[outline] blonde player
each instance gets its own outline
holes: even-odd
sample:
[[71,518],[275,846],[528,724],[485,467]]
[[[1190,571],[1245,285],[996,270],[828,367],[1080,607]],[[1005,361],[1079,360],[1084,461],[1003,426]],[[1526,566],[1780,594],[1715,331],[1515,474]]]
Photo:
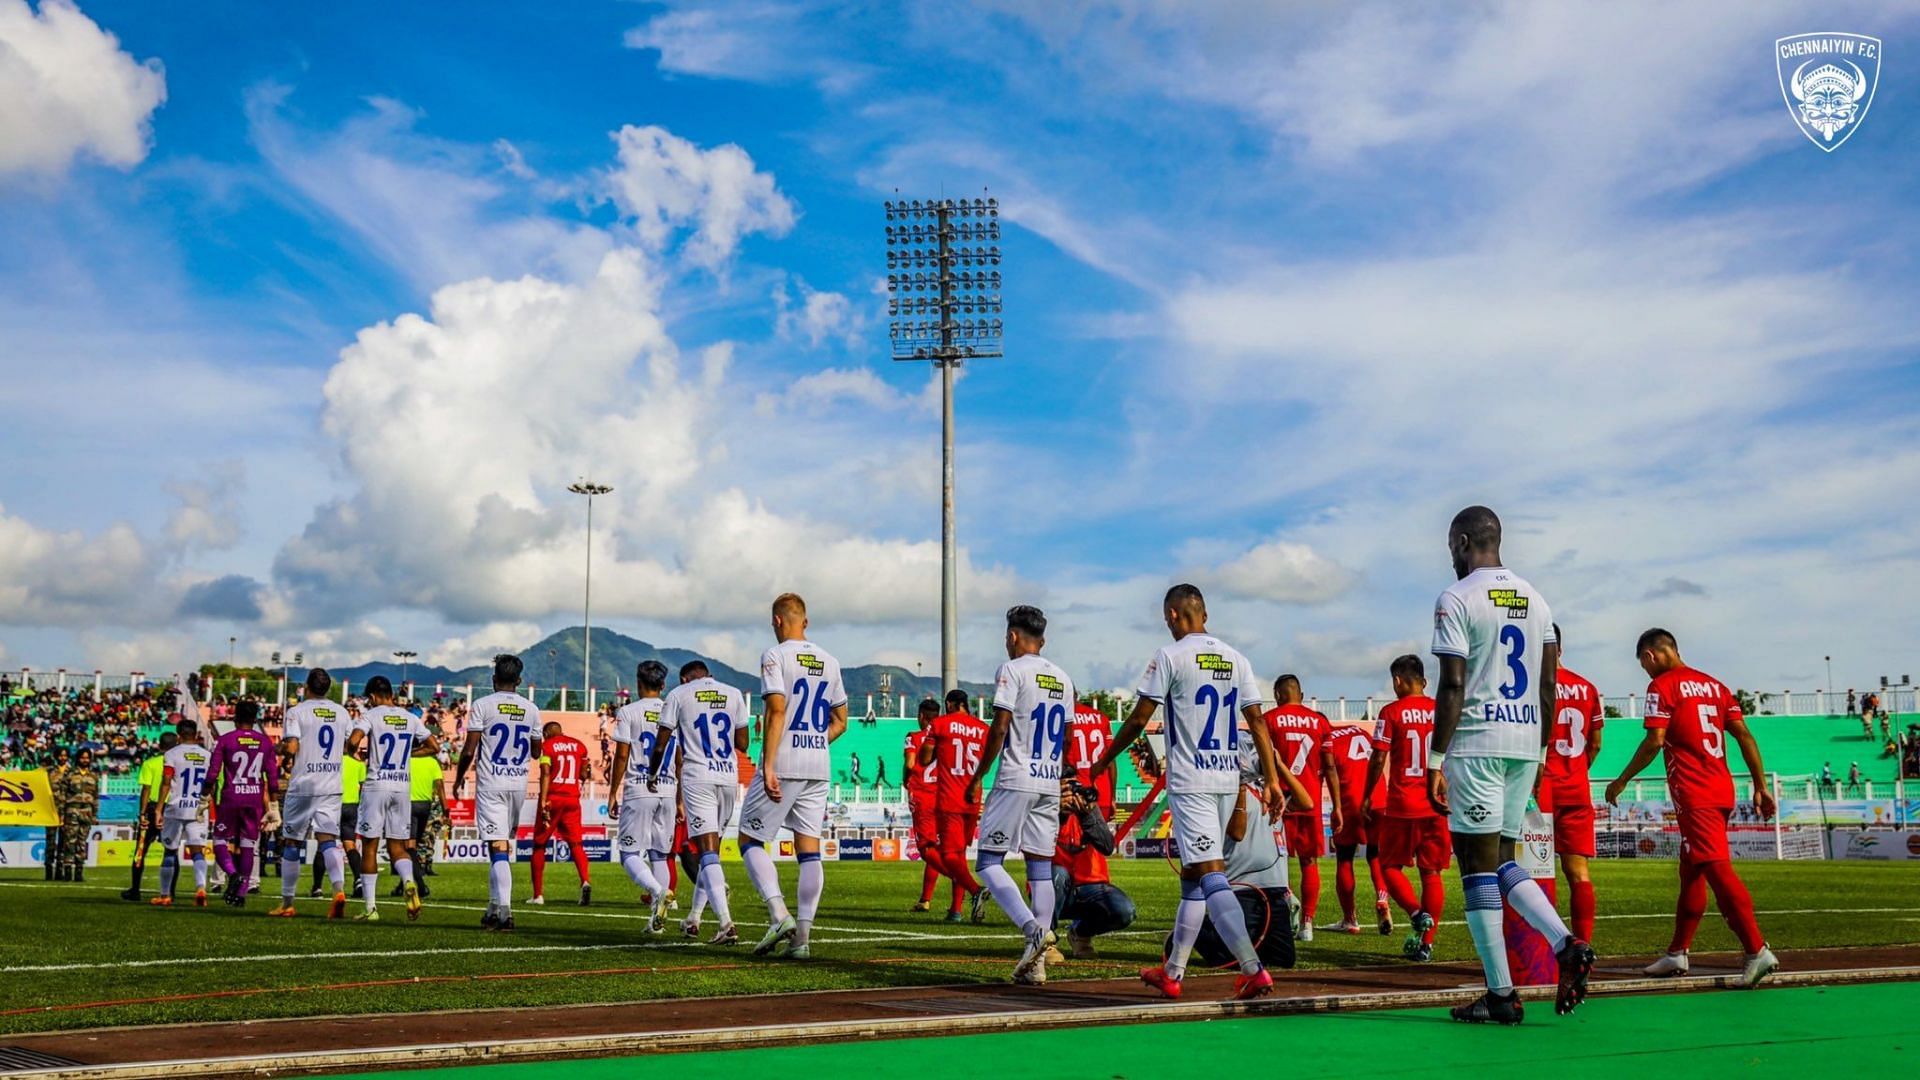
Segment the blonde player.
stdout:
[[[689,836],[699,851],[699,879],[721,924],[711,944],[737,945],[738,933],[732,920],[719,856],[720,834],[733,815],[738,794],[738,755],[746,752],[748,707],[742,691],[712,679],[704,662],[692,660],[680,669],[681,684],[666,696],[658,722],[659,729],[678,736],[682,755],[680,794]],[[649,789],[657,794],[668,748],[667,740],[657,738],[648,759]]]
[[495,692],[474,702],[468,720],[468,734],[457,768],[454,791],[459,793],[470,768],[476,768],[476,819],[481,840],[488,844],[490,853],[489,903],[481,921],[483,928],[505,932],[513,931],[511,867],[532,764],[541,755],[542,725],[538,707],[517,692],[523,668],[520,657],[502,653],[494,658],[492,684]]

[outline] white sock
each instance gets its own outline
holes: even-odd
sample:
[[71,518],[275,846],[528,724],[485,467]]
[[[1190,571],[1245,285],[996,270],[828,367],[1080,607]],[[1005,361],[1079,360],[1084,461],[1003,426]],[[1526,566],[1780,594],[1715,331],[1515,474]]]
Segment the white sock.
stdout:
[[336,896],[345,892],[345,854],[337,843],[327,847],[323,854],[323,859],[328,877]]
[[1482,962],[1488,991],[1501,995],[1511,993],[1513,985],[1506,954],[1503,926],[1503,911],[1497,874],[1492,873],[1462,874],[1463,889],[1466,908],[1465,917],[1477,952]]
[[1022,892],[1002,863],[996,861],[977,865],[977,876],[987,888],[995,901],[1014,924],[1025,934],[1036,920]]
[[207,884],[208,874],[208,864],[205,856],[197,850],[193,859],[196,890],[204,890]]
[[495,901],[503,917],[511,917],[512,877],[512,862],[506,858],[490,862],[490,881],[496,899]]
[[801,855],[798,867],[797,899],[798,903],[797,927],[794,942],[796,946],[808,944],[824,887],[824,865],[816,852],[812,855]]
[[1051,928],[1056,906],[1056,899],[1050,859],[1037,866],[1029,859],[1027,870],[1027,882],[1030,895],[1031,909],[1037,922],[1044,928]]
[[[1204,899],[1196,897],[1183,897],[1177,909],[1170,951],[1163,968],[1169,977],[1176,980],[1183,978],[1191,952],[1198,937],[1207,915],[1207,905]],[[1183,882],[1183,892],[1190,883]]]
[[653,873],[645,857],[639,854],[631,854],[623,857],[622,866],[632,882],[643,891],[654,895],[657,904],[663,902],[663,887]]
[[742,844],[741,853],[751,884],[767,906],[771,922],[776,924],[791,916],[784,899],[776,869],[772,859],[762,843]]
[[298,855],[290,857],[284,854],[280,861],[282,878],[281,889],[283,905],[292,907],[298,885],[302,862]]
[[362,890],[365,909],[369,912],[376,910],[378,893],[377,888],[378,871],[377,866],[373,869],[368,870],[362,874]]
[[1239,963],[1242,974],[1251,975],[1259,971],[1262,965],[1246,925],[1244,910],[1224,874],[1215,872],[1204,876],[1202,884],[1206,907],[1216,931]]
[[400,878],[404,887],[413,888],[417,886],[414,874],[414,864],[412,858],[401,858],[392,862],[392,869]]
[[694,887],[690,902],[689,920],[697,923],[701,920],[708,905],[708,893],[706,884],[703,879],[704,875],[696,873],[693,877]]
[[170,897],[173,893],[178,874],[179,862],[179,854],[177,850],[167,852],[163,857],[161,868],[161,888],[160,895]]
[[722,927],[732,924],[723,872],[717,860],[702,863],[700,876],[707,889],[708,901],[712,906]]
[[671,871],[669,859],[663,856],[651,858],[650,863],[653,879],[660,884],[662,888],[671,891],[671,887],[666,884],[671,881]]
[[1500,887],[1504,898],[1531,926],[1545,937],[1550,950],[1557,954],[1572,935],[1569,929],[1559,916],[1552,902],[1529,874],[1514,862],[1504,863],[1499,871]]

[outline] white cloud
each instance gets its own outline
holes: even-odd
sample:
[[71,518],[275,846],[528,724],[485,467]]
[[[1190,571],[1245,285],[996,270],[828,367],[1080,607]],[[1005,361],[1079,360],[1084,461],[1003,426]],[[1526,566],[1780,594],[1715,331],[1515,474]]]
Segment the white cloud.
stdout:
[[680,227],[691,226],[695,233],[685,244],[683,255],[698,265],[714,270],[730,259],[742,238],[756,232],[782,237],[792,228],[796,217],[793,205],[777,188],[772,175],[758,170],[745,150],[731,143],[705,150],[661,127],[626,125],[614,134],[618,164],[603,175],[607,193],[640,238],[650,249],[659,250]]
[[830,341],[843,341],[850,346],[858,344],[865,323],[847,296],[836,292],[815,290],[802,281],[798,281],[800,300],[796,306],[784,282],[776,287],[772,295],[776,306],[776,333],[783,339],[805,341],[812,349]]
[[82,626],[103,621],[122,623],[131,612],[150,612],[152,600],[148,593],[155,570],[154,560],[132,526],[117,522],[91,537],[77,530],[63,532],[43,529],[0,508],[0,550],[7,554],[0,562],[0,624]]
[[165,80],[159,60],[137,61],[120,47],[118,40],[67,0],[43,0],[37,13],[25,0],[0,0],[0,173],[61,173],[81,156],[123,169],[138,164],[148,155],[151,115],[166,98]]
[[245,468],[243,462],[232,460],[210,466],[207,477],[198,481],[175,481],[166,487],[180,501],[166,525],[165,537],[168,544],[176,550],[200,549],[221,550],[233,547],[239,536],[239,501],[245,485]]
[[657,52],[659,69],[670,73],[764,83],[804,77],[830,93],[856,88],[867,73],[865,65],[850,60],[833,29],[861,17],[838,4],[781,2],[700,0],[694,4],[659,12],[623,36],[627,48]]
[[422,653],[420,663],[424,665],[461,669],[491,662],[492,656],[505,652],[517,652],[542,637],[538,624],[524,621],[491,622],[463,635],[447,638]]
[[1350,588],[1354,580],[1352,572],[1303,544],[1275,540],[1260,544],[1216,568],[1212,576],[1226,594],[1240,598],[1290,604],[1321,604],[1338,597]]

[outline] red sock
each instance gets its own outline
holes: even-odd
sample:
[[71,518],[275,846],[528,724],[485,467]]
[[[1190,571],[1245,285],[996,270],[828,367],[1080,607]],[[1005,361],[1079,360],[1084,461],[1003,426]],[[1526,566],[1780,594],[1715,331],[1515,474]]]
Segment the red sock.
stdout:
[[582,886],[590,883],[590,867],[585,848],[583,843],[573,848],[573,856]]
[[1757,922],[1749,892],[1733,869],[1730,861],[1722,860],[1707,864],[1705,877],[1714,894],[1719,909],[1747,954],[1757,953],[1765,943]]
[[1337,860],[1336,871],[1336,893],[1342,910],[1344,922],[1356,922],[1355,901],[1356,881],[1352,858]]
[[1593,883],[1589,881],[1572,881],[1570,898],[1573,929],[1576,936],[1591,944],[1593,937],[1596,907]]
[[1704,866],[1683,861],[1680,864],[1680,888],[1676,908],[1675,929],[1667,952],[1676,953],[1689,949],[1706,908],[1708,890]]
[[1383,873],[1386,891],[1393,901],[1410,915],[1422,907],[1401,867],[1385,867]]
[[927,853],[923,853],[924,866],[923,871],[923,885],[920,902],[924,904],[930,904],[941,875],[938,869]]
[[678,858],[669,857],[667,861],[669,866],[668,879],[668,886],[670,892],[677,888],[678,872]]
[[1321,886],[1319,868],[1316,861],[1302,860],[1301,875],[1301,891],[1302,919],[1308,921],[1313,920],[1317,912],[1317,907]]
[[531,859],[531,876],[533,895],[538,896],[543,896],[544,873],[546,862],[546,853],[544,844],[536,842],[533,848]]
[[1376,898],[1376,906],[1384,906],[1388,900],[1388,888],[1385,882],[1382,865],[1377,855],[1370,851],[1366,859]]
[[1445,892],[1443,876],[1438,872],[1422,872],[1421,909],[1432,917],[1433,923],[1426,932],[1423,938],[1424,943],[1431,945],[1437,932],[1437,928],[1445,907]]
[[952,883],[950,890],[950,897],[949,914],[958,914],[962,909],[969,895],[957,881]]

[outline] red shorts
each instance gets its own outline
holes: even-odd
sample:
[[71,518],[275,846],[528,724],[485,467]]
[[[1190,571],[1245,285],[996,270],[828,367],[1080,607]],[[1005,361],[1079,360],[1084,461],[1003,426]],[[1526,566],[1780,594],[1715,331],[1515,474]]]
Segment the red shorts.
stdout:
[[1396,868],[1415,864],[1422,873],[1436,873],[1447,869],[1451,862],[1451,845],[1447,819],[1436,815],[1417,818],[1387,816],[1379,819],[1376,831],[1382,862]]
[[1331,844],[1336,848],[1360,846],[1369,843],[1365,821],[1365,808],[1357,803],[1349,807],[1343,799],[1342,808],[1342,827],[1332,835]]
[[673,845],[674,853],[682,855],[700,855],[700,850],[693,838],[688,835],[684,817],[676,817]]
[[533,838],[535,849],[543,849],[556,834],[584,856],[581,810],[579,802],[566,803],[549,801],[544,815],[537,815]]
[[930,793],[912,792],[909,796],[909,805],[912,822],[913,837],[917,848],[923,851],[938,846],[939,832],[935,799]]
[[1324,856],[1326,849],[1325,833],[1320,815],[1317,811],[1309,814],[1283,814],[1284,829],[1289,853],[1297,858],[1319,857]]
[[1595,857],[1596,847],[1595,825],[1596,815],[1590,802],[1582,802],[1570,805],[1553,807],[1554,849],[1561,856],[1576,855],[1591,859]]
[[1702,808],[1679,808],[1677,812],[1681,841],[1680,859],[1684,862],[1701,863],[1729,860],[1728,823],[1732,812],[1730,808],[1706,807]]
[[965,860],[967,847],[974,841],[978,831],[980,818],[978,811],[961,813],[941,809],[936,815],[938,823],[938,847],[949,857]]

